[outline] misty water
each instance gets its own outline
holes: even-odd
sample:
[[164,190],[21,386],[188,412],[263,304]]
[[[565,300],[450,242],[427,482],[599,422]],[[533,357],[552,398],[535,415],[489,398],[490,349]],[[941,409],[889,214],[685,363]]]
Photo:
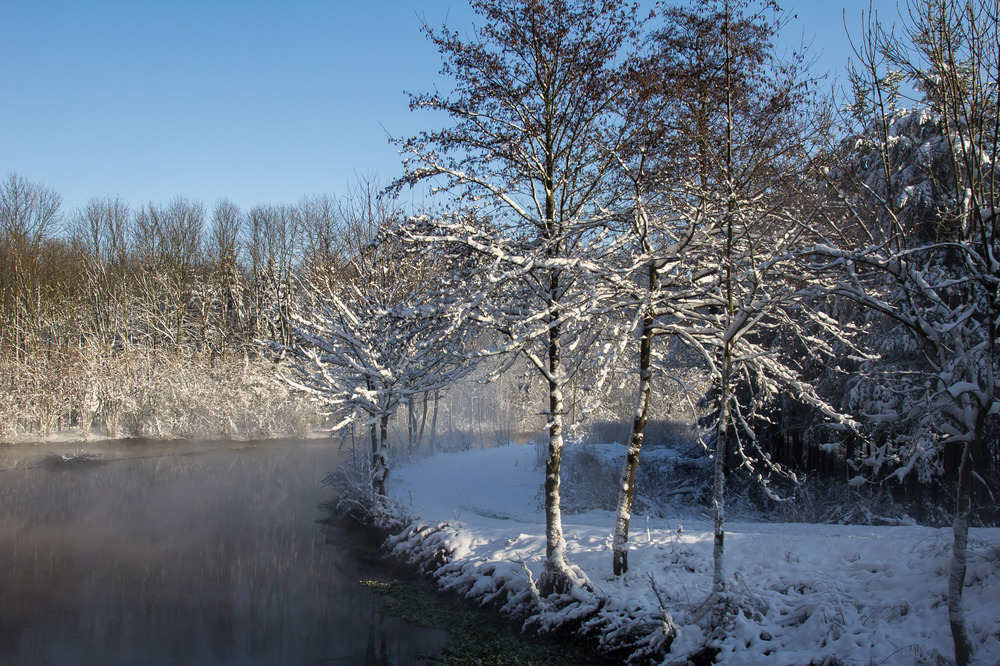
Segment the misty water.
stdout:
[[326,513],[316,506],[331,495],[318,481],[337,463],[336,446],[328,442],[283,440],[278,442],[180,444],[113,442],[85,447],[99,459],[64,461],[59,454],[76,451],[83,445],[43,445],[0,448],[0,665],[119,664],[419,664],[418,654],[439,653],[445,641],[445,632],[418,628],[380,613],[381,599],[358,581],[379,574],[350,545],[355,537],[345,528],[316,524]]

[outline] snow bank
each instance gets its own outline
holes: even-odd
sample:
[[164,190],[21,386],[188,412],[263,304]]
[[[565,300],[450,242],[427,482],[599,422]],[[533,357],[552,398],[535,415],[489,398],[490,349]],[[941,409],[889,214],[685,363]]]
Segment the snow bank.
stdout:
[[[390,493],[420,519],[388,541],[393,553],[431,572],[440,585],[529,618],[525,625],[538,629],[568,628],[596,635],[605,647],[657,663],[679,663],[705,647],[707,635],[698,622],[711,582],[712,524],[704,521],[633,517],[629,574],[617,579],[611,577],[613,513],[594,510],[563,517],[570,559],[584,570],[596,587],[593,594],[582,590],[561,599],[539,599],[533,582],[540,576],[545,549],[541,480],[533,447],[512,445],[486,450],[439,454],[400,468],[391,479]],[[950,530],[919,527],[862,527],[833,525],[730,523],[727,534],[727,554],[734,591],[742,608],[725,638],[712,644],[719,652],[718,661],[733,664],[808,664],[812,663],[881,664],[946,663],[953,651],[946,609],[946,571],[951,541]],[[994,663],[1000,653],[1000,529],[973,529],[971,533],[970,566],[965,598],[970,629],[980,663]],[[667,651],[660,600],[665,604],[680,630]]]

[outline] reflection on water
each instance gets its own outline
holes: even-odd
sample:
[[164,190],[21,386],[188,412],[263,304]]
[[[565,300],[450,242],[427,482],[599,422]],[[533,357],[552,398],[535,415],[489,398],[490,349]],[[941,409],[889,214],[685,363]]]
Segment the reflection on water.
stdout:
[[444,632],[416,628],[379,613],[379,598],[356,582],[367,575],[362,562],[335,543],[346,531],[329,544],[315,521],[323,513],[315,506],[327,496],[318,481],[336,462],[335,448],[328,443],[286,441],[249,446],[244,444],[186,445],[115,443],[89,449],[101,459],[65,462],[53,456],[54,447],[0,448],[0,665],[69,664],[418,664],[417,655],[441,652]]

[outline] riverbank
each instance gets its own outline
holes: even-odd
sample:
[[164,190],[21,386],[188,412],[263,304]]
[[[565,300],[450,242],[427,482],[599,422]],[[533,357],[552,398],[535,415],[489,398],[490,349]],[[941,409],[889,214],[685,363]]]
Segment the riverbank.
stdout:
[[[593,593],[582,589],[560,599],[540,599],[534,587],[541,571],[545,548],[540,471],[535,448],[527,444],[492,449],[438,454],[396,469],[390,479],[390,495],[413,520],[386,544],[391,554],[425,570],[441,587],[526,620],[523,626],[532,631],[571,631],[593,637],[607,652],[653,663],[684,663],[690,656],[703,654],[709,639],[701,622],[711,580],[711,522],[696,515],[665,519],[634,516],[629,573],[623,577],[611,577],[611,511],[588,511],[562,516],[569,557],[593,583]],[[946,581],[943,574],[950,556],[951,530],[915,526],[893,527],[732,522],[727,527],[727,559],[734,592],[743,608],[724,639],[711,643],[719,662],[734,664],[770,663],[791,665],[827,663],[860,664],[948,663],[952,648],[945,603]],[[1000,529],[972,529],[965,606],[980,662],[988,663],[1000,648]],[[664,607],[679,630],[672,643],[664,634]]]

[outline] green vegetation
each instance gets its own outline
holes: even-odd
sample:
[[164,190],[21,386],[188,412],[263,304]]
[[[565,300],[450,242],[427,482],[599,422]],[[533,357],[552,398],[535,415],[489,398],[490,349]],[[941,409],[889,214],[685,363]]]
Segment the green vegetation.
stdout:
[[496,611],[475,605],[454,595],[440,591],[429,581],[419,578],[404,580],[394,579],[388,582],[365,580],[360,583],[386,596],[384,612],[420,626],[442,629],[450,632],[449,642],[440,656],[426,656],[428,663],[441,664],[496,666],[610,664],[618,662],[596,653],[590,644],[568,636],[550,637],[537,637],[520,633],[516,625]]

